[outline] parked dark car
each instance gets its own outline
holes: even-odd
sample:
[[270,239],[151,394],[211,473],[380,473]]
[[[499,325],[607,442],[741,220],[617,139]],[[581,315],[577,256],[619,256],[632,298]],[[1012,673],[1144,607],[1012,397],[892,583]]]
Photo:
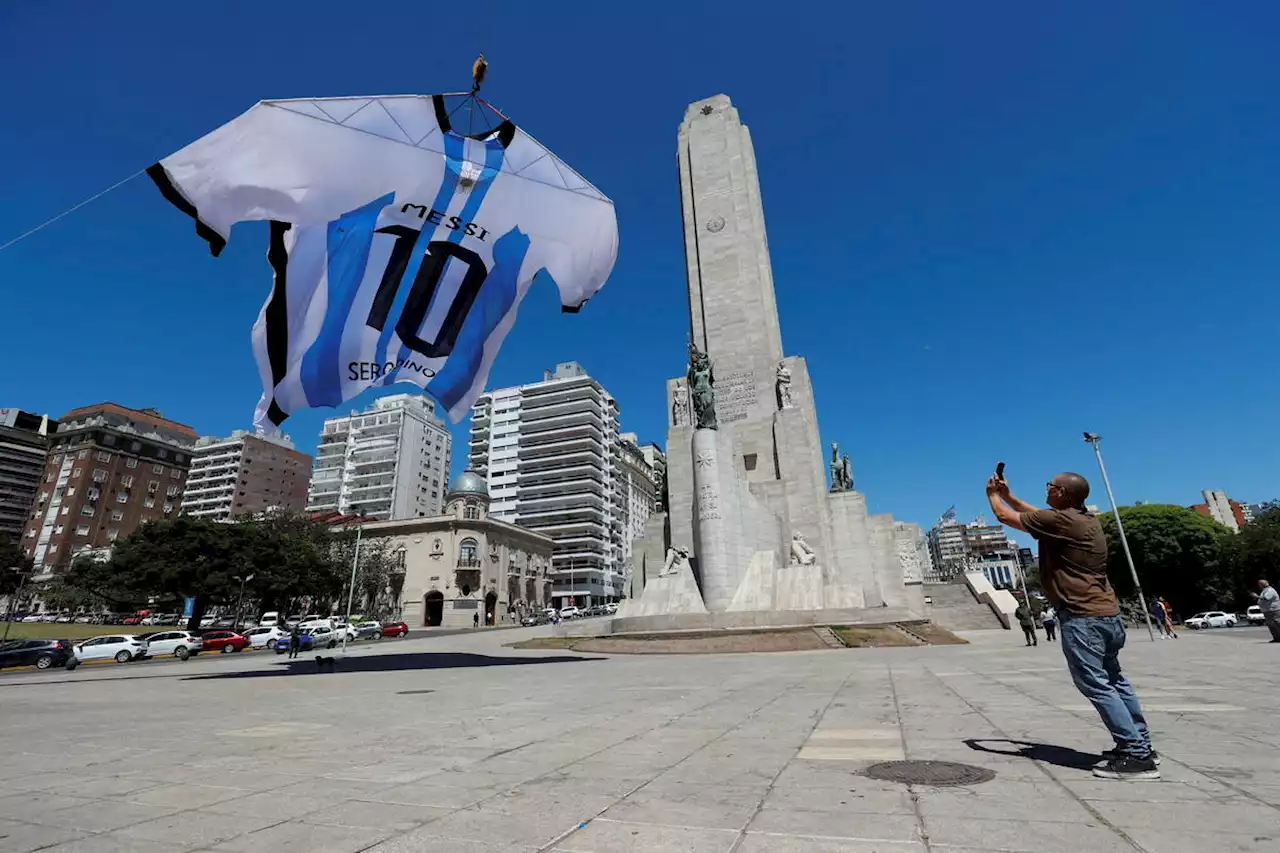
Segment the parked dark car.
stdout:
[[42,669],[64,666],[73,655],[71,643],[65,639],[31,639],[27,640],[11,640],[0,646],[0,667],[33,666]]
[[[310,652],[315,648],[313,636],[304,633],[298,636],[299,641],[298,646],[300,652]],[[283,654],[289,650],[291,646],[292,639],[291,635],[285,635],[278,640],[275,646],[275,650],[277,654]]]

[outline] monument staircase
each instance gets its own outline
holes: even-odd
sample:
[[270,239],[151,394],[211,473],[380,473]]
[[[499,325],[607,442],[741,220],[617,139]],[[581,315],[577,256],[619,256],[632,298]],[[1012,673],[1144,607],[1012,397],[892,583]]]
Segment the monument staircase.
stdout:
[[962,581],[949,583],[931,583],[923,585],[924,596],[932,599],[932,604],[925,604],[925,616],[936,624],[951,631],[959,631],[1003,628],[1002,623],[990,607],[977,599],[967,584]]

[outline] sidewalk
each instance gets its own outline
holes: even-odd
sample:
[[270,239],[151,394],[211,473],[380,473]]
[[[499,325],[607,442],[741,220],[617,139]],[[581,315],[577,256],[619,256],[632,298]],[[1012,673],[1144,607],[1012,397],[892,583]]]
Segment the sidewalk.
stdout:
[[[1164,761],[1162,782],[1128,783],[1095,779],[1087,768],[1110,743],[1095,714],[1069,683],[1058,647],[1029,648],[1012,631],[976,632],[967,646],[707,656],[604,656],[515,651],[502,645],[546,628],[412,639],[364,652],[378,670],[294,675],[262,658],[228,662],[212,677],[102,677],[83,682],[19,674],[0,679],[6,724],[0,731],[0,850],[180,853],[184,851],[350,853],[480,853],[553,850],[586,853],[965,853],[969,851],[1206,853],[1280,850],[1280,740],[1274,709],[1280,690],[1280,660],[1261,632],[1202,632],[1155,644],[1133,634],[1123,660],[1146,705]],[[903,758],[960,761],[996,772],[993,780],[970,787],[905,786],[860,775],[873,762]],[[172,727],[174,707],[199,708],[197,726]]]

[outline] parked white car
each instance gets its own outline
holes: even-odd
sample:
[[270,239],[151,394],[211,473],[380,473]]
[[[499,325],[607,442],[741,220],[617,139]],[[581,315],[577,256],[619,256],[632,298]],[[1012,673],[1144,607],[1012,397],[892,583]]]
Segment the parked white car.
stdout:
[[1218,627],[1234,627],[1237,623],[1236,615],[1220,611],[1209,611],[1199,613],[1185,620],[1184,624],[1188,627],[1195,629],[1200,629]]
[[558,612],[561,619],[569,619],[578,617],[580,612],[578,607],[571,605],[564,607]]
[[182,660],[186,660],[191,656],[199,653],[202,649],[202,642],[201,638],[186,631],[166,631],[150,635],[145,638],[147,645],[147,654],[153,657],[171,654]]
[[21,621],[23,623],[38,623],[42,621],[42,615],[38,614],[32,614],[22,618]]
[[106,635],[89,639],[75,646],[73,650],[77,661],[108,660],[113,659],[121,663],[144,657],[148,654],[148,643],[136,635]]
[[318,617],[309,617],[299,624],[300,629],[305,631],[317,627],[324,627],[332,629],[335,627],[333,621],[328,618]]
[[1265,618],[1260,606],[1254,605],[1247,608],[1246,614],[1246,619],[1250,625],[1260,625],[1264,624]]
[[332,648],[341,643],[342,635],[327,624],[320,624],[301,630],[311,636],[314,649]]
[[333,623],[333,628],[337,633],[340,640],[344,632],[349,642],[357,640],[361,634],[354,625],[350,625],[340,620]]
[[273,649],[280,640],[287,637],[288,633],[275,624],[263,626],[245,630],[244,634],[250,641],[251,647],[257,649],[262,648]]

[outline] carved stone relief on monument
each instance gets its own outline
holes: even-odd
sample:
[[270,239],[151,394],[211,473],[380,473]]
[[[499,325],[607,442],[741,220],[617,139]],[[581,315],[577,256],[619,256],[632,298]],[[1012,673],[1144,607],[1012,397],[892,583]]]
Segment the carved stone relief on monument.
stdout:
[[792,375],[790,371],[786,366],[784,362],[779,362],[776,373],[776,380],[778,403],[779,409],[788,409],[793,408],[792,394],[791,389],[792,379]]
[[712,486],[702,486],[699,490],[697,498],[698,518],[702,520],[720,519],[718,495]]
[[672,395],[673,399],[671,413],[671,426],[687,426],[689,422],[689,405],[688,388],[684,379],[676,379]]
[[896,556],[901,567],[904,583],[923,583],[923,573],[916,544],[909,541],[899,540],[896,544]]
[[812,565],[816,560],[816,553],[803,537],[799,531],[793,533],[790,551],[790,564],[805,566]]

